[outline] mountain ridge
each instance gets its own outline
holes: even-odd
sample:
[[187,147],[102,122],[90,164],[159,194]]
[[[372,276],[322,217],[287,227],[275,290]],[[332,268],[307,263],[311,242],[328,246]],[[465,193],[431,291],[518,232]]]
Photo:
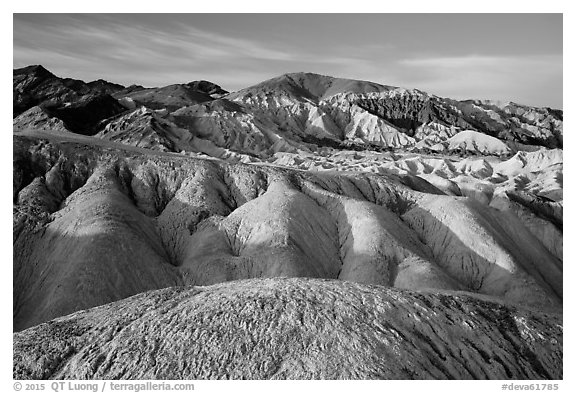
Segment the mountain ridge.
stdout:
[[443,378],[562,379],[563,238],[563,111],[478,100],[458,101],[408,89],[308,73],[291,73],[230,94],[212,82],[202,80],[159,87],[123,86],[100,80],[88,82],[57,77],[39,65],[14,71],[13,164],[13,375],[15,379],[40,378],[369,378],[436,379]]

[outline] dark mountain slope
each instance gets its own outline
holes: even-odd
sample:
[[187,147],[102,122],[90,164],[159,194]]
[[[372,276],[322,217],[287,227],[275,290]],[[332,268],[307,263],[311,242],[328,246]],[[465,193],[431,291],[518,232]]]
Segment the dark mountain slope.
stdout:
[[66,126],[70,131],[83,135],[93,135],[97,133],[99,129],[98,125],[101,121],[117,115],[126,111],[126,108],[108,94],[100,94],[96,95],[85,95],[71,103],[66,105],[48,105],[44,104],[44,108],[49,115],[57,118],[63,121]]
[[76,100],[84,95],[92,92],[92,89],[83,81],[71,79],[63,79],[56,76],[40,65],[36,65],[13,70],[13,118],[32,107],[44,103],[50,105],[57,105]]
[[125,86],[111,82],[101,79],[97,79],[99,80],[93,81],[88,83],[88,85],[91,89],[99,92],[105,94],[112,94],[125,89]]
[[204,102],[213,100],[209,93],[201,89],[211,91],[216,87],[205,84],[191,85],[175,84],[158,88],[149,88],[139,89],[126,93],[122,91],[116,93],[114,97],[121,98],[130,98],[138,105],[143,105],[149,108],[157,110],[166,109],[170,112],[185,106],[193,105]]

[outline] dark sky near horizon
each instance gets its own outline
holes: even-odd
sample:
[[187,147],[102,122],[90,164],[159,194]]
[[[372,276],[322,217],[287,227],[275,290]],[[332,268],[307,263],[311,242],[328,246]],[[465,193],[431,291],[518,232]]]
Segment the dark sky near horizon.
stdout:
[[460,99],[472,98],[511,101],[532,105],[562,108],[563,19],[561,14],[14,14],[13,66],[17,68],[32,64],[41,64],[58,76],[90,80],[101,78],[126,85],[158,86],[204,79],[217,83],[227,90],[236,90],[287,72],[305,71],[424,90],[437,95]]

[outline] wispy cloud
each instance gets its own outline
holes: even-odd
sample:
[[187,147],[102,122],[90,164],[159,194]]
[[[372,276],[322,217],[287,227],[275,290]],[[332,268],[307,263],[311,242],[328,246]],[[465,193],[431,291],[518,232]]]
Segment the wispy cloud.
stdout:
[[452,69],[457,68],[457,69],[475,67],[489,67],[516,66],[527,63],[532,65],[547,66],[561,66],[561,62],[562,56],[556,55],[522,56],[497,56],[475,55],[468,55],[466,56],[438,57],[408,58],[400,60],[399,63],[403,65],[417,67]]
[[264,60],[287,61],[292,61],[297,60],[295,54],[284,51],[274,49],[254,40],[235,38],[212,32],[204,31],[180,23],[180,29],[184,37],[186,37],[185,41],[190,40],[196,43],[201,43],[206,47],[212,48],[217,47],[229,57],[233,58],[242,57]]
[[539,96],[545,95],[550,96],[555,95],[562,90],[563,71],[561,55],[515,56],[493,56],[472,55],[468,56],[411,58],[399,60],[399,77],[419,88],[433,92],[437,94],[457,98],[487,98],[509,100],[515,100],[523,96],[526,103],[534,103],[539,101]]
[[324,72],[328,69],[348,68],[359,64],[359,59],[352,57],[308,52],[299,48],[284,45],[281,50],[253,39],[240,38],[203,30],[181,23],[175,23],[163,28],[151,28],[145,25],[133,24],[121,25],[103,15],[87,20],[65,15],[50,24],[50,16],[46,17],[49,22],[42,25],[20,21],[14,25],[14,66],[21,66],[34,63],[41,63],[48,67],[72,77],[106,77],[117,82],[153,85],[182,82],[195,78],[215,77],[215,81],[232,89],[244,88],[247,83],[256,83],[266,76],[274,76],[278,73],[300,70],[307,70]]

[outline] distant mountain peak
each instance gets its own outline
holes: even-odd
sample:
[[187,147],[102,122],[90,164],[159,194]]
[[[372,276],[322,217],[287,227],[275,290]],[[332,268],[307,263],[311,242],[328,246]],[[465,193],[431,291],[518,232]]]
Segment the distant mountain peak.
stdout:
[[113,85],[124,88],[126,86],[105,80],[100,78],[100,79],[95,80],[87,83],[90,85],[100,85],[104,84],[109,85]]
[[283,92],[289,95],[303,98],[315,101],[323,100],[339,94],[354,93],[359,94],[384,92],[397,88],[368,81],[335,77],[309,72],[295,72],[293,73],[288,73],[269,79],[251,87],[244,89],[232,94],[231,97],[238,97],[245,94],[263,92]]
[[104,94],[112,94],[118,91],[125,89],[125,86],[112,82],[107,81],[103,79],[99,79],[94,81],[88,82],[87,85],[91,88]]
[[35,74],[36,76],[55,77],[55,75],[49,71],[44,67],[41,65],[31,65],[21,68],[15,69],[13,70],[13,74],[14,76],[27,74]]
[[204,80],[200,80],[198,81],[193,81],[186,84],[186,86],[196,91],[211,95],[213,94],[217,94],[221,95],[228,94],[228,91],[224,90],[218,85],[212,82]]

